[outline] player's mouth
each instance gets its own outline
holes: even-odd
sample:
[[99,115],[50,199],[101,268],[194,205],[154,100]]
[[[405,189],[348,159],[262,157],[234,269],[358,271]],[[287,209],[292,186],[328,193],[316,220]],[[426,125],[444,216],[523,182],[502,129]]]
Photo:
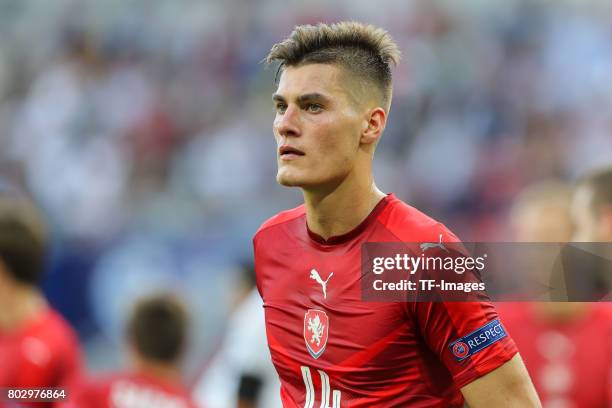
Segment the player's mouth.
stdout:
[[305,155],[305,153],[298,149],[292,147],[290,146],[284,145],[279,148],[279,157],[283,160],[293,160]]

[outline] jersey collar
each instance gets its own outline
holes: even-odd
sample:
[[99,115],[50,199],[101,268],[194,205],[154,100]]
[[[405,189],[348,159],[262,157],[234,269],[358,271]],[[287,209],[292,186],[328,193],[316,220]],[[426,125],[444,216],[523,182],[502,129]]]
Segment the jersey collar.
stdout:
[[317,243],[323,245],[335,245],[344,243],[349,241],[356,237],[375,221],[377,217],[382,211],[395,197],[394,193],[390,193],[380,200],[366,218],[355,228],[344,234],[330,237],[326,240],[322,237],[309,229],[307,223],[306,224],[307,231],[310,238]]

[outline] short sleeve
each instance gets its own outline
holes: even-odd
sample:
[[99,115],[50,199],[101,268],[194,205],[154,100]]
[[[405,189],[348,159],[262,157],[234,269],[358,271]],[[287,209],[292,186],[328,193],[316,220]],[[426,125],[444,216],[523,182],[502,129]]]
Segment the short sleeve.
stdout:
[[414,302],[411,307],[419,330],[427,345],[448,369],[458,387],[462,387],[499,367],[511,359],[518,351],[516,345],[503,325],[493,305],[488,302]]

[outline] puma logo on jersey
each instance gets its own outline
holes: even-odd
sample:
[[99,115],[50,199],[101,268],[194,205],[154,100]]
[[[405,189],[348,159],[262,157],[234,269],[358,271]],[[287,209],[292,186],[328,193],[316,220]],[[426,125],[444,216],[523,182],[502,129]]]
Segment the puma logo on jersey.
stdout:
[[312,269],[310,273],[310,278],[314,280],[321,285],[324,297],[326,300],[326,296],[327,284],[329,280],[333,275],[333,272],[331,272],[327,279],[324,282],[320,276],[320,275],[317,270],[313,269]]
[[448,252],[448,251],[442,243],[442,234],[440,234],[439,237],[439,242],[437,243],[422,243],[420,246],[422,252],[423,252],[429,249],[436,248],[436,247]]

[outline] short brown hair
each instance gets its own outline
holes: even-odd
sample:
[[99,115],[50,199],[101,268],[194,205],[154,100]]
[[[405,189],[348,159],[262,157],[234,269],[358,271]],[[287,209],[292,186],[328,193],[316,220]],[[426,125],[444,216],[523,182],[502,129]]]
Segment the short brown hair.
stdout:
[[599,212],[603,206],[612,206],[612,167],[601,169],[591,173],[582,178],[578,183],[578,188],[583,187],[589,188],[592,192],[591,209],[595,214],[599,214]]
[[391,64],[397,65],[400,57],[400,52],[396,44],[388,33],[384,29],[374,26],[351,21],[332,24],[304,25],[296,26],[288,38],[274,45],[266,58],[266,63],[280,62],[279,73],[287,66],[298,66],[312,63],[337,64],[350,71],[361,79],[369,82],[376,86],[380,91],[383,104],[388,111],[392,92],[391,85],[392,79]]
[[158,362],[173,364],[179,360],[185,348],[187,336],[188,318],[184,305],[176,297],[169,295],[158,295],[143,299],[136,304],[128,324],[127,334],[129,340],[141,357]]
[[46,227],[41,214],[34,204],[24,197],[14,194],[5,194],[0,192],[0,259],[7,271],[16,281],[34,286],[38,285],[42,277],[45,263],[47,246],[47,236]]

